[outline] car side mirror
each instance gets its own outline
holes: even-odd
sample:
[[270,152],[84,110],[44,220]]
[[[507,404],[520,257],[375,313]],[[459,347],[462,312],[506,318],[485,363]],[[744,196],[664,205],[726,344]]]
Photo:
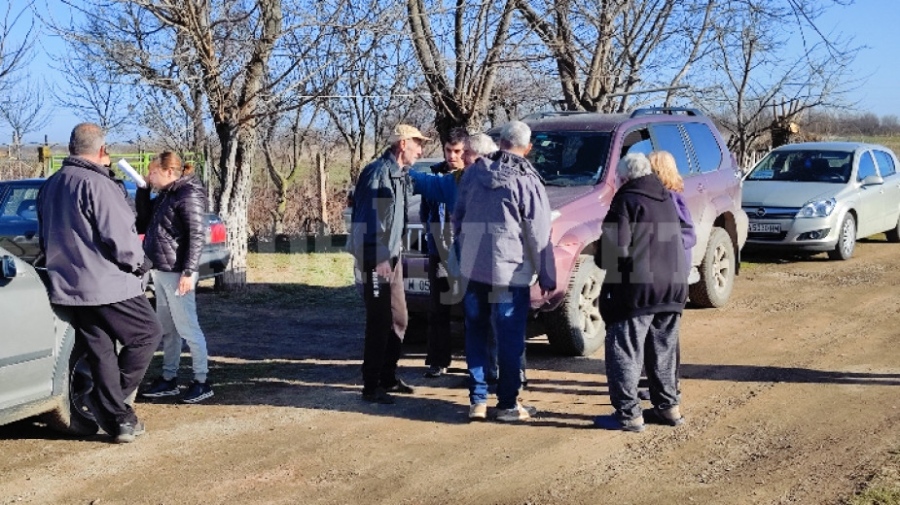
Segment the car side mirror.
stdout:
[[14,257],[8,256],[3,256],[0,259],[0,279],[11,279],[17,276],[17,269]]
[[884,183],[883,178],[877,174],[873,174],[866,177],[862,180],[862,186],[881,185]]

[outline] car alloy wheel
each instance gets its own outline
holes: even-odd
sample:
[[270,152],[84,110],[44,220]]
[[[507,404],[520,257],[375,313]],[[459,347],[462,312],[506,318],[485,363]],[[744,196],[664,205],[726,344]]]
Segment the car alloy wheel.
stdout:
[[839,238],[834,250],[828,252],[829,258],[836,260],[847,260],[851,258],[855,249],[856,239],[856,232],[855,219],[852,214],[848,213],[844,216],[841,224]]

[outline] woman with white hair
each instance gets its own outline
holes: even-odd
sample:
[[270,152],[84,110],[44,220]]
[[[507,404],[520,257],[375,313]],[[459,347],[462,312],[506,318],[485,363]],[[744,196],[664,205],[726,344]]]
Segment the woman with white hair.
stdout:
[[638,392],[638,383],[642,367],[646,362],[653,416],[662,423],[674,426],[683,423],[679,405],[680,399],[676,383],[676,358],[681,314],[687,297],[686,261],[679,217],[669,192],[652,170],[651,163],[643,153],[628,154],[617,164],[617,174],[620,184],[603,223],[600,246],[594,261],[606,271],[600,297],[601,314],[606,325],[606,370],[611,403],[615,410],[614,415],[597,417],[594,422],[598,427],[636,432],[644,431],[644,419]]

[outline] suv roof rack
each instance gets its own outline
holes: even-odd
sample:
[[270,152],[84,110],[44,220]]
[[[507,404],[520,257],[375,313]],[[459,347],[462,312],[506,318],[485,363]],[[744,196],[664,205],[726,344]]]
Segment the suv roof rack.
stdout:
[[573,115],[587,114],[592,113],[589,111],[542,111],[529,114],[520,119],[525,120],[535,120],[550,117],[568,116]]
[[649,107],[647,108],[640,108],[633,111],[630,117],[636,117],[638,116],[664,114],[671,115],[681,114],[689,116],[704,116],[704,114],[697,109],[693,108],[679,107]]

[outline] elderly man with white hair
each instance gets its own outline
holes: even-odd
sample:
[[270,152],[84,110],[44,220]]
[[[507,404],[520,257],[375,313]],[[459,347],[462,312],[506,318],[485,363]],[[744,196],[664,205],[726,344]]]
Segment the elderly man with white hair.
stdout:
[[504,422],[527,420],[535,411],[519,402],[521,356],[525,347],[525,328],[530,305],[530,286],[536,281],[544,292],[556,290],[556,273],[550,234],[551,210],[541,179],[525,156],[530,149],[531,130],[524,122],[512,121],[501,129],[499,151],[484,156],[466,170],[461,181],[454,216],[455,236],[459,239],[460,273],[465,284],[464,307],[466,323],[466,355],[470,387],[470,420],[481,420],[487,417],[487,387],[486,372],[490,358],[490,333],[494,329],[498,350],[497,420]]
[[646,365],[653,408],[648,417],[673,427],[683,423],[676,383],[676,355],[681,315],[687,295],[686,271],[688,267],[682,241],[680,220],[669,192],[652,170],[650,162],[643,153],[627,154],[617,165],[618,188],[603,223],[600,246],[594,261],[606,271],[600,297],[600,310],[606,326],[605,352],[607,380],[614,414],[595,418],[597,427],[637,432],[644,430],[644,419],[638,394],[638,386],[642,365]]

